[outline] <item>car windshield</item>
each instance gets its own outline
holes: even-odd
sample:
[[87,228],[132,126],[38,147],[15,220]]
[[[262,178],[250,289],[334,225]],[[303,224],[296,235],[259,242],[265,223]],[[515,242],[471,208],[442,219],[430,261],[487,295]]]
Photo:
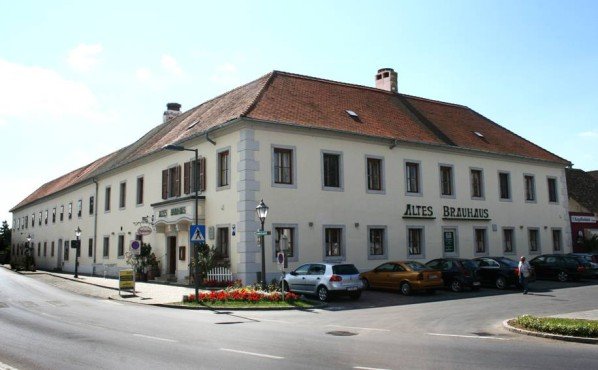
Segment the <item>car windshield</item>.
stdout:
[[410,269],[413,271],[419,271],[428,269],[430,268],[426,266],[419,262],[413,261],[408,261],[403,263]]
[[356,267],[352,264],[345,264],[341,265],[334,265],[332,268],[333,274],[340,275],[350,275],[359,274],[359,272]]
[[518,267],[518,262],[509,258],[503,257],[498,257],[500,258],[496,258],[496,260],[510,267]]

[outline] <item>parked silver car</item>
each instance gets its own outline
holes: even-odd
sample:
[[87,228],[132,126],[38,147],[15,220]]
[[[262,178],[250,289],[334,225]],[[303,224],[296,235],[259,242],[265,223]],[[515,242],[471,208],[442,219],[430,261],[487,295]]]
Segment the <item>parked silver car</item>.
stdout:
[[348,294],[350,298],[356,300],[360,297],[363,286],[362,282],[359,276],[359,272],[353,264],[325,263],[309,263],[300,266],[292,272],[285,274],[284,280],[285,290],[297,293],[316,295],[320,301],[327,301],[330,295],[334,293],[341,293]]

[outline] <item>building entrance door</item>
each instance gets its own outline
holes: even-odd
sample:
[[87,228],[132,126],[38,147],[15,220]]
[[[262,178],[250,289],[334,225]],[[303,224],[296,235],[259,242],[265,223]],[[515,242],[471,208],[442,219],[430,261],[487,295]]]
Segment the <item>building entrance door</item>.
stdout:
[[175,274],[176,272],[176,237],[172,236],[167,238],[168,258],[168,274]]

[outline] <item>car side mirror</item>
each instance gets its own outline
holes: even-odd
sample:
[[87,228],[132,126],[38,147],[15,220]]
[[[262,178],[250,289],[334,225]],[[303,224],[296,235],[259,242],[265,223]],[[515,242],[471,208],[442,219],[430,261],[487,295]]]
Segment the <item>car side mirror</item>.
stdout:
[[289,273],[291,274],[289,275],[296,276],[298,275],[297,272],[293,271]]

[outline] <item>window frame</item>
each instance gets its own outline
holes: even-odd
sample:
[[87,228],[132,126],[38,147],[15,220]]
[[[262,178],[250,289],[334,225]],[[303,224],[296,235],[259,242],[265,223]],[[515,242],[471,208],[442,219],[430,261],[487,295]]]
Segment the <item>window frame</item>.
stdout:
[[217,252],[222,249],[221,242],[222,242],[221,237],[221,230],[226,230],[226,238],[227,242],[226,249],[226,255],[217,254],[217,260],[224,261],[229,261],[231,253],[231,224],[219,224],[215,225],[216,237],[215,242],[216,250]]
[[[426,246],[425,239],[425,226],[421,225],[406,225],[406,257],[409,259],[425,259]],[[420,241],[419,252],[421,253],[412,253],[412,246],[411,239],[412,236],[411,231],[419,231],[419,243]]]
[[[489,244],[488,227],[484,226],[473,226],[473,238],[474,256],[478,257],[479,256],[489,256]],[[478,244],[478,232],[482,232],[483,238],[483,247],[484,247],[483,251],[479,251]]]
[[82,199],[78,199],[77,204],[77,217],[80,218],[81,218],[83,213],[82,210],[83,205],[82,204]]
[[[320,156],[321,168],[322,190],[327,191],[344,191],[344,183],[343,179],[344,175],[343,170],[343,152],[337,151],[325,150],[321,150]],[[326,185],[326,179],[328,178],[326,168],[326,163],[325,156],[334,156],[338,158],[337,168],[338,186],[334,186]]]
[[[563,253],[563,235],[562,228],[553,228],[555,227],[551,228],[552,249],[553,253]],[[558,241],[559,249],[556,249],[555,236],[555,232],[558,233]]]
[[[281,188],[297,188],[297,151],[295,146],[272,144],[271,147],[271,186]],[[279,155],[285,153],[290,153],[289,176],[289,182],[282,182],[282,179],[278,178],[280,174],[278,169],[285,168],[278,166]]]
[[125,255],[125,235],[124,233],[120,233],[118,234],[117,243],[117,259],[124,259]]
[[[422,181],[422,176],[421,161],[406,159],[402,162],[404,163],[405,190],[405,196],[423,196]],[[412,176],[412,171],[409,170],[415,167],[415,181],[410,181]],[[415,183],[416,190],[411,189],[411,184]]]
[[292,246],[293,255],[291,256],[287,255],[286,257],[288,262],[299,262],[299,232],[298,234],[299,229],[298,224],[286,223],[276,223],[271,226],[272,230],[274,231],[271,236],[272,238],[271,240],[273,248],[272,249],[273,253],[272,258],[273,261],[277,261],[277,253],[279,248],[278,233],[278,229],[288,229],[292,230],[291,234],[293,239],[290,242]]
[[[513,227],[502,227],[501,232],[501,236],[502,244],[501,242],[502,249],[502,253],[505,255],[515,255],[517,254],[517,250],[516,235],[515,228]],[[511,235],[511,251],[507,251],[506,246],[507,241],[505,235],[506,237],[506,231],[510,231]]]
[[93,257],[93,238],[88,238],[88,257]]
[[74,203],[70,202],[69,201],[67,211],[68,219],[71,220],[73,215],[73,204]]
[[93,195],[92,194],[89,198],[88,204],[89,208],[89,215],[94,215],[95,205],[95,196]]
[[[216,183],[216,191],[230,189],[231,177],[231,147],[229,146],[217,150],[216,157],[217,161],[215,177]],[[223,169],[222,168],[222,158],[226,153],[226,159],[225,163],[227,167],[224,174],[224,179],[227,183],[221,183],[223,179],[222,176]]]
[[[367,260],[384,260],[388,259],[388,234],[386,225],[367,225]],[[381,242],[382,246],[382,254],[372,254],[372,231],[377,230],[382,232]]]
[[121,210],[126,209],[126,205],[127,195],[126,197],[127,191],[127,182],[126,180],[119,182],[119,209]]
[[[532,255],[542,254],[541,243],[540,229],[537,227],[528,227],[527,230],[528,252],[531,256]],[[531,240],[532,231],[536,236],[535,241],[537,245],[536,250],[532,250],[532,238]]]
[[145,184],[143,175],[141,175],[136,177],[136,197],[135,201],[136,206],[142,206],[144,203],[144,188]]
[[[346,250],[346,229],[345,225],[335,224],[327,224],[322,226],[322,245],[323,261],[328,262],[341,262],[345,260],[347,251]],[[340,251],[339,255],[327,255],[328,248],[327,237],[327,230],[340,230],[339,247]]]
[[[524,198],[526,203],[537,203],[537,194],[535,180],[535,174],[525,173],[523,175],[524,194]],[[528,178],[531,179],[531,188],[528,188]],[[532,199],[529,198],[530,194],[532,197]]]
[[105,235],[103,236],[102,253],[102,258],[105,259],[109,259],[110,253],[110,237],[109,235]]
[[[559,204],[558,189],[558,178],[553,176],[547,176],[547,181],[548,203],[551,204]],[[551,189],[551,181],[554,185],[554,189]],[[554,191],[554,200],[552,200],[552,197]]]
[[[498,193],[499,201],[508,202],[512,202],[512,193],[511,180],[511,176],[509,171],[503,171],[499,170],[498,173]],[[507,197],[503,197],[503,190],[502,177],[500,176],[506,176],[506,182],[507,180],[506,187],[507,185],[506,191],[508,196]]]
[[104,195],[105,199],[104,206],[104,211],[105,213],[109,213],[111,210],[111,187],[112,186],[108,185],[105,188]]
[[[385,164],[384,157],[380,156],[370,155],[365,155],[365,177],[366,193],[371,194],[385,194]],[[379,162],[379,189],[374,189],[370,187],[370,165],[369,167],[370,160]]]
[[[484,172],[482,168],[474,167],[470,167],[469,170],[470,175],[469,178],[471,200],[485,200]],[[475,178],[474,173],[479,173],[479,195],[476,195],[476,189],[474,181]]]
[[[455,199],[456,197],[455,187],[454,180],[455,176],[454,175],[454,165],[441,163],[439,165],[439,183],[440,197],[442,198]],[[449,184],[448,185],[450,189],[450,193],[447,194],[443,193],[444,187],[443,169],[448,169],[450,174]]]
[[[443,256],[446,257],[459,257],[459,232],[457,226],[441,226],[441,236],[442,240],[441,241]],[[445,232],[453,232],[454,252],[447,252],[445,242]]]

